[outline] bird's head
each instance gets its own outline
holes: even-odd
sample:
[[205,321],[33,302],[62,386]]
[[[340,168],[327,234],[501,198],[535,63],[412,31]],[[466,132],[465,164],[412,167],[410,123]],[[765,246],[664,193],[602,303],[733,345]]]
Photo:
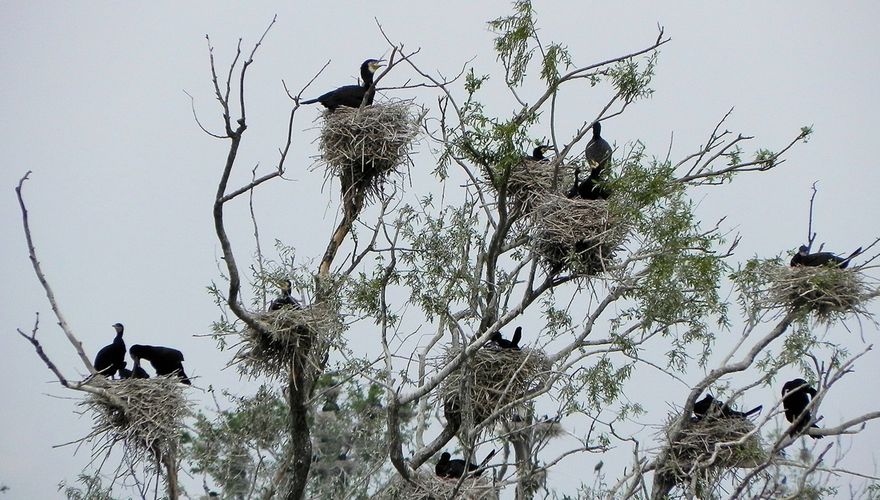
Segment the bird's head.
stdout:
[[447,462],[449,461],[451,457],[450,453],[446,452],[441,453],[440,462]]
[[284,279],[286,280],[281,281],[278,286],[282,292],[289,295],[292,289],[292,282],[288,279]]
[[601,122],[597,121],[593,123],[592,128],[593,136],[595,137],[599,137],[601,133]]
[[496,331],[491,335],[490,340],[494,341],[498,341],[503,339],[502,335],[500,331]]
[[362,69],[366,69],[371,73],[375,73],[378,69],[384,66],[384,60],[380,59],[367,59],[362,65]]
[[553,148],[548,145],[540,145],[535,147],[532,155],[534,159],[540,160],[544,159],[545,154]]
[[112,325],[115,330],[117,334],[122,334],[124,330],[124,326],[120,323],[116,323]]
[[798,255],[804,256],[808,255],[809,247],[805,245],[801,245],[798,250]]

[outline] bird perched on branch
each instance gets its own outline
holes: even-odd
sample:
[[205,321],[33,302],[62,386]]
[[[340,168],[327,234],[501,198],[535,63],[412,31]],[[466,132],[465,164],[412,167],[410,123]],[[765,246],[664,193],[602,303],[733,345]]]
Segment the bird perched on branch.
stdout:
[[113,342],[99,350],[94,361],[94,366],[97,373],[111,378],[120,370],[125,368],[125,356],[126,348],[123,339],[124,326],[120,323],[112,325],[116,332],[116,336]]
[[140,367],[140,360],[144,359],[148,360],[154,369],[157,376],[172,375],[178,375],[182,384],[191,385],[191,382],[185,373],[182,363],[184,359],[183,353],[179,350],[167,347],[144,345],[134,345],[129,348],[129,353],[134,361],[134,369],[135,373]]
[[763,406],[760,405],[746,412],[742,412],[735,410],[725,403],[716,399],[708,393],[704,398],[699,401],[695,402],[693,412],[695,416],[695,422],[707,417],[740,418],[745,418],[762,410]]
[[[810,424],[812,417],[811,412],[806,409],[810,402],[818,392],[803,379],[798,378],[789,381],[784,384],[782,388],[783,405],[786,419],[791,423],[798,421],[789,434],[793,438],[799,434],[804,432],[809,428],[819,428],[814,424]],[[814,439],[818,439],[824,437],[809,435]]]
[[367,105],[372,105],[373,101],[374,93],[370,88],[373,84],[374,78],[374,74],[382,65],[383,60],[371,59],[367,59],[362,64],[360,68],[361,79],[362,81],[361,85],[348,85],[340,87],[335,90],[326,93],[315,99],[301,101],[301,104],[311,104],[319,102],[328,109],[332,111],[341,106],[356,108],[360,107],[363,102]]
[[[124,367],[119,369],[119,375],[120,379],[127,379],[131,378],[140,379],[146,379],[150,378],[147,372],[143,368],[139,366],[135,366],[133,371],[128,369]],[[127,364],[127,362],[123,362],[123,365]]]
[[548,145],[541,145],[534,148],[531,156],[527,157],[528,160],[535,161],[548,161],[548,159],[544,156],[546,152],[551,151],[552,147]]
[[845,258],[836,255],[830,252],[825,252],[809,253],[809,247],[805,245],[801,245],[797,253],[792,258],[790,264],[792,267],[797,266],[815,267],[827,265],[844,269],[848,266],[850,261],[861,253],[862,248],[860,247],[847,257]]
[[467,463],[462,459],[450,459],[451,455],[447,452],[443,452],[435,467],[435,473],[438,477],[445,478],[461,478],[466,472],[476,476],[480,476],[489,462],[497,451],[493,449],[479,465],[472,463]]
[[504,339],[500,331],[496,331],[491,337],[491,341],[501,349],[511,349],[520,350],[519,343],[522,336],[522,327],[517,327],[511,340]]
[[269,310],[272,311],[280,310],[284,307],[292,307],[299,310],[301,306],[297,300],[293,298],[291,294],[292,288],[292,284],[290,280],[285,280],[280,283],[281,295],[275,299],[270,303]]

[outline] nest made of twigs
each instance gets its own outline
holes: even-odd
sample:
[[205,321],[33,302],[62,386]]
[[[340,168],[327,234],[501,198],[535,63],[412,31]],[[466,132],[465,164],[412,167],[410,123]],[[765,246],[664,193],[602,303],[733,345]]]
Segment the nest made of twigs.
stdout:
[[412,473],[411,482],[398,475],[391,481],[387,487],[377,494],[375,498],[383,500],[441,500],[453,498],[468,500],[495,500],[499,498],[497,489],[486,473],[478,477],[466,477],[459,486],[460,478],[441,478],[426,470],[419,470]]
[[805,266],[789,266],[768,264],[769,287],[767,291],[767,307],[784,309],[797,308],[806,308],[815,314],[818,320],[826,322],[851,313],[860,314],[868,314],[863,306],[864,302],[873,296],[871,288],[856,269],[842,269],[830,266],[809,267]]
[[[524,207],[528,213],[548,194],[554,192],[553,187],[554,175],[557,169],[551,166],[551,161],[537,161],[526,158],[510,167],[507,185],[507,194],[510,199]],[[564,174],[569,168],[566,164],[558,165],[559,176],[557,180],[555,193],[563,193]]]
[[149,466],[166,456],[174,456],[178,446],[183,426],[183,420],[189,413],[189,405],[184,395],[184,387],[177,376],[161,377],[147,379],[132,378],[101,384],[101,392],[91,392],[81,404],[89,410],[93,419],[93,428],[89,438],[97,438],[97,446],[108,450],[118,442],[122,443],[126,460],[132,465],[142,461]]
[[330,347],[337,344],[343,325],[341,318],[333,308],[319,302],[302,308],[288,307],[262,313],[256,319],[266,332],[264,333],[248,326],[241,333],[241,344],[233,362],[238,364],[241,372],[251,376],[263,375],[273,377],[287,376],[287,369],[293,366],[301,366],[307,369],[319,369],[319,364]]
[[391,174],[398,173],[399,166],[411,164],[410,155],[413,143],[418,135],[423,112],[410,101],[393,101],[359,108],[342,107],[324,113],[324,122],[320,136],[321,161],[329,174],[340,177],[344,194],[353,188],[360,197],[369,197],[380,193],[384,182]]
[[[551,364],[543,351],[527,348],[517,349],[503,349],[487,346],[479,350],[460,367],[450,373],[439,390],[438,397],[445,407],[461,412],[464,428],[469,429],[483,421],[500,409],[499,417],[508,418],[518,409],[511,404],[520,400],[529,393],[543,386],[549,376]],[[450,350],[446,356],[446,362],[450,361],[460,353],[456,350]]]
[[[695,475],[699,476],[706,471],[722,471],[738,468],[752,468],[768,460],[768,453],[763,449],[759,432],[747,435],[756,429],[754,423],[747,418],[737,417],[727,417],[711,415],[685,424],[675,442],[667,444],[666,458],[657,473],[668,475],[681,482],[688,481]],[[677,422],[677,416],[667,425],[667,429]],[[668,441],[669,431],[665,432]]]
[[553,268],[567,267],[573,271],[585,274],[597,274],[603,271],[613,259],[616,251],[623,242],[627,233],[627,228],[609,209],[608,200],[587,200],[579,198],[570,198],[555,194],[547,194],[541,198],[532,218],[532,237],[534,250],[548,267]]

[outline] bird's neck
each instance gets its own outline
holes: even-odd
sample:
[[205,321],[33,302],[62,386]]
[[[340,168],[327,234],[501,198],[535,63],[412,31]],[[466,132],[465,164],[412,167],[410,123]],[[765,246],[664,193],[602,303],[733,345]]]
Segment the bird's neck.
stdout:
[[364,68],[361,72],[361,77],[363,82],[362,86],[365,88],[369,88],[373,84],[374,76],[372,72],[370,72],[368,68]]

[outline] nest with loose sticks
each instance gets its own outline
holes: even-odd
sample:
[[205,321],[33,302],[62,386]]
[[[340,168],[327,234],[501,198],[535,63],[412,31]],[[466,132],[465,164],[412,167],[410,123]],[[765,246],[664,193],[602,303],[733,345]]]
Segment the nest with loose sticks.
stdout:
[[781,309],[804,308],[813,312],[819,321],[829,323],[841,316],[852,314],[868,315],[863,304],[873,296],[875,291],[865,282],[861,273],[856,269],[842,269],[830,266],[820,266],[816,267],[798,266],[791,267],[777,264],[765,263],[769,286],[766,299],[766,307],[770,309],[777,308]]
[[[544,353],[540,350],[524,348],[520,350],[494,348],[487,346],[479,350],[460,367],[450,373],[439,390],[438,397],[445,407],[461,412],[463,425],[462,429],[468,431],[485,420],[497,411],[509,406],[498,414],[503,418],[508,418],[515,413],[517,409],[514,403],[543,386],[549,378],[551,363]],[[448,363],[460,353],[456,350],[450,350],[445,357]]]
[[325,355],[332,346],[336,345],[343,328],[342,320],[333,308],[321,303],[316,303],[303,308],[283,307],[279,310],[265,312],[256,317],[257,322],[263,327],[265,333],[248,326],[241,332],[242,342],[232,363],[238,363],[241,373],[253,376],[286,377],[288,368],[301,366],[306,369],[318,370]]
[[147,379],[131,378],[102,384],[101,392],[92,392],[80,403],[91,413],[93,420],[92,430],[87,439],[96,439],[95,450],[99,452],[108,450],[118,443],[122,442],[125,461],[133,466],[139,462],[151,467],[167,457],[175,458],[183,426],[183,419],[190,413],[189,404],[184,395],[184,387],[177,376],[157,377]]
[[437,500],[454,498],[468,500],[495,500],[499,498],[497,489],[489,478],[482,476],[476,477],[472,476],[466,477],[459,486],[460,478],[441,478],[430,472],[423,470],[413,472],[410,482],[398,475],[375,497],[381,500]]
[[627,231],[626,226],[609,211],[609,204],[607,200],[587,200],[554,194],[548,194],[542,198],[533,215],[532,238],[534,251],[540,256],[547,267],[557,271],[565,267],[576,273],[591,275],[603,272],[614,257],[616,251],[624,241]]
[[[755,467],[767,461],[768,453],[763,449],[759,432],[752,433],[756,427],[750,419],[739,417],[727,417],[710,415],[684,425],[676,441],[667,445],[666,458],[657,472],[673,478],[679,483],[689,482],[694,477],[704,477],[717,476],[731,469]],[[665,432],[667,440],[669,440],[669,428],[675,424],[680,416],[674,416],[670,421]]]
[[394,101],[360,108],[341,107],[324,113],[324,122],[320,136],[321,162],[325,167],[328,173],[341,179],[343,194],[353,190],[360,199],[373,197],[381,193],[384,182],[391,174],[400,173],[397,168],[411,163],[410,155],[413,143],[418,135],[422,116],[421,110],[410,101]]
[[[520,162],[515,164],[511,167],[507,184],[507,195],[514,202],[523,206],[526,212],[532,211],[546,195],[553,192],[553,181],[557,168],[551,167],[551,163],[547,161],[536,161],[525,158]],[[559,175],[556,185],[556,192],[561,193],[564,177],[563,173],[569,169],[563,164],[558,166]]]

